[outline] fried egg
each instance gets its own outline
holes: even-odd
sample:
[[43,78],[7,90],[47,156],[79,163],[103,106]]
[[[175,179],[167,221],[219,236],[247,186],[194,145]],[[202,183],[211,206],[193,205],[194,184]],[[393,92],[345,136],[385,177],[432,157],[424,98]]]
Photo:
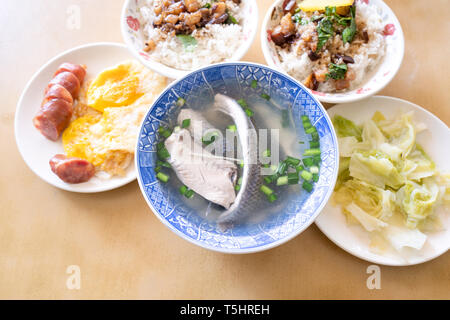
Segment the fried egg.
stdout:
[[88,108],[82,112],[78,118],[73,120],[69,126],[64,132],[62,137],[64,149],[68,156],[86,159],[99,169],[113,175],[124,175],[126,170],[133,158],[139,128],[143,118],[153,102],[166,85],[166,78],[152,72],[143,67],[139,62],[133,60],[124,62],[103,71],[90,81],[79,102],[86,105],[77,108]]

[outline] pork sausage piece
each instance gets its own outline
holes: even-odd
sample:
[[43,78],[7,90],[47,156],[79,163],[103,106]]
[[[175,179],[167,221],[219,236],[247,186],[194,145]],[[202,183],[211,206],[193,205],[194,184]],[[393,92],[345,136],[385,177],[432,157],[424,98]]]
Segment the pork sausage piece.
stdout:
[[54,78],[50,81],[45,90],[43,99],[40,110],[33,120],[34,125],[44,136],[50,140],[55,141],[59,138],[63,130],[69,125],[73,112],[73,102],[78,96],[81,84],[84,80],[86,73],[86,66],[69,63],[62,63],[54,75]]
[[62,154],[58,154],[50,159],[49,163],[52,171],[62,180],[67,183],[74,184],[86,182],[94,176],[95,172],[95,168],[93,164],[86,160],[78,158],[70,157]]

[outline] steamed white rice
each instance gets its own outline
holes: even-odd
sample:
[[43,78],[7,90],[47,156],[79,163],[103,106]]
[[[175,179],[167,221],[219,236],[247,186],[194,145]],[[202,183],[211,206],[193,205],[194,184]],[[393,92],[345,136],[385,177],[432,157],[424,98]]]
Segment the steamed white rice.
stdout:
[[[156,18],[154,11],[154,7],[159,4],[161,0],[140,0],[138,6],[140,23],[144,26],[144,33],[147,39],[157,39],[162,38],[165,40],[156,41],[156,47],[149,54],[151,58],[170,67],[182,70],[193,70],[200,67],[215,63],[221,62],[232,57],[241,45],[243,41],[242,16],[240,5],[236,4],[230,0],[225,1],[233,17],[241,24],[211,24],[195,30],[191,35],[196,39],[197,44],[193,50],[186,50],[182,42],[174,35],[167,35],[158,28],[153,28],[153,23]],[[212,1],[209,0],[200,0],[202,6]]]

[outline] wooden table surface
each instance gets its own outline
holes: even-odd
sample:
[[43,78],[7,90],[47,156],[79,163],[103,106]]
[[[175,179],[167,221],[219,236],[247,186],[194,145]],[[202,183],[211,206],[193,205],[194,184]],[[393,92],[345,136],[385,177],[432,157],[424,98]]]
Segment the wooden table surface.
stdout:
[[[208,251],[182,240],[161,223],[148,208],[136,182],[113,191],[97,194],[77,194],[59,190],[39,179],[26,165],[19,154],[15,142],[13,126],[17,101],[28,80],[41,65],[60,52],[82,44],[103,41],[122,42],[119,21],[123,0],[2,0],[0,50],[2,76],[0,80],[0,146],[2,151],[0,166],[0,298],[89,299],[133,298],[149,299],[351,299],[450,298],[450,253],[424,264],[408,267],[381,267],[381,290],[369,290],[366,284],[368,263],[350,255],[336,246],[313,225],[300,235],[282,246],[261,253],[245,255],[228,255]],[[449,125],[450,117],[449,62],[450,40],[449,0],[388,0],[388,4],[394,11],[402,24],[406,39],[406,48],[404,62],[397,76],[381,94],[409,100],[431,111]],[[81,289],[69,290],[65,284],[69,275],[65,272],[70,265],[79,265],[81,273]],[[258,36],[244,60],[264,63]],[[261,21],[272,0],[258,0]],[[80,27],[73,29],[73,14],[80,11]]]

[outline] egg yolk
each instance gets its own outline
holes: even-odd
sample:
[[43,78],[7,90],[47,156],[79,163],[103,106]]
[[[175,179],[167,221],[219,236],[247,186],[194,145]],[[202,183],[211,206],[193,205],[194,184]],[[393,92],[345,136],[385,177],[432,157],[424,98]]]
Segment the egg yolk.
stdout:
[[87,160],[96,166],[102,163],[104,159],[100,157],[94,152],[91,139],[90,140],[91,134],[89,134],[91,126],[97,123],[100,119],[99,117],[88,115],[75,119],[63,133],[62,137],[63,147],[66,154],[70,157],[75,157]]
[[138,75],[130,69],[132,67],[128,64],[122,64],[115,67],[102,71],[92,82],[87,91],[87,105],[101,112],[108,107],[120,107],[129,105],[133,103],[144,94],[140,88],[140,81]]

